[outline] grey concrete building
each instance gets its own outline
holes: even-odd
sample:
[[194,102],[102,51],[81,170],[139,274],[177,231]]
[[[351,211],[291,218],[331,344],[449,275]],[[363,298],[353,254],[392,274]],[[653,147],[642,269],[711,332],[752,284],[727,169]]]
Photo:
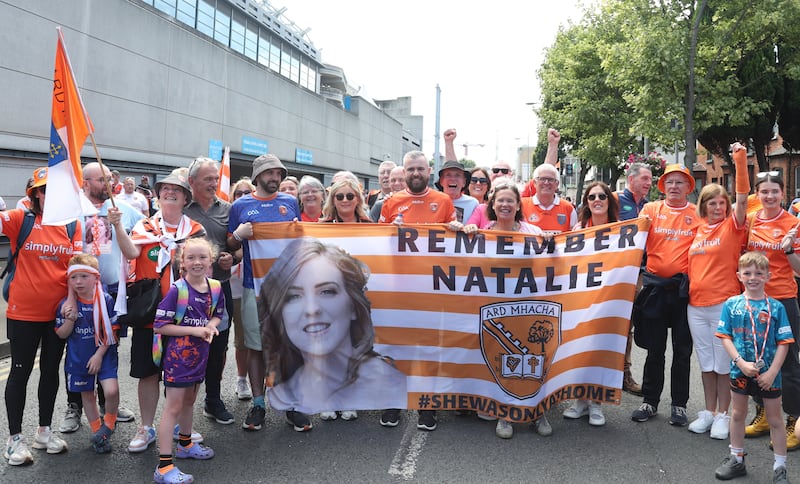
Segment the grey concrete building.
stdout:
[[[398,161],[409,146],[420,146],[422,119],[414,117],[410,128],[371,101],[350,93],[342,68],[323,65],[319,52],[302,31],[264,0],[27,0],[23,2],[0,1],[0,18],[6,19],[0,38],[0,77],[4,100],[0,105],[0,194],[12,206],[21,195],[32,169],[47,162],[53,72],[57,26],[61,25],[72,66],[87,110],[95,127],[95,140],[104,163],[121,171],[123,176],[149,174],[151,183],[200,154],[220,159],[223,145],[231,146],[232,178],[250,174],[252,159],[266,151],[280,156],[292,175],[314,174],[327,183],[334,172],[344,169],[354,171],[369,189],[376,185],[377,165],[388,157]],[[94,160],[94,151],[88,141],[82,153],[85,162]]]

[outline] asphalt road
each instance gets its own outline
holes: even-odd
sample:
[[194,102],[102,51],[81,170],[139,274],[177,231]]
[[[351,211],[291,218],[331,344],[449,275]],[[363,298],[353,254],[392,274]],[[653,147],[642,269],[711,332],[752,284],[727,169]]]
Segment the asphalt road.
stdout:
[[[250,403],[237,401],[233,391],[234,373],[231,349],[223,390],[223,398],[238,420],[232,425],[222,426],[202,416],[202,403],[195,404],[195,429],[203,434],[217,455],[210,461],[177,461],[181,469],[194,475],[197,482],[270,482],[353,482],[357,483],[434,482],[533,482],[537,483],[632,482],[658,483],[715,482],[714,469],[728,452],[728,442],[715,440],[668,425],[669,399],[660,407],[658,416],[645,424],[631,421],[629,416],[642,400],[625,393],[621,406],[605,405],[606,427],[590,427],[586,418],[575,421],[560,417],[566,403],[548,414],[555,433],[549,437],[540,437],[526,426],[516,425],[513,440],[496,439],[493,422],[485,422],[472,417],[457,417],[451,412],[439,414],[439,428],[433,432],[417,431],[414,412],[404,413],[400,426],[386,429],[378,425],[379,411],[360,412],[358,420],[324,422],[315,416],[312,432],[296,433],[278,412],[268,411],[266,427],[258,432],[244,432],[240,426]],[[34,450],[34,464],[24,467],[12,467],[0,461],[0,483],[51,483],[150,482],[159,456],[154,444],[142,454],[129,454],[126,447],[136,431],[137,423],[119,423],[113,438],[114,451],[108,455],[95,455],[89,444],[89,430],[85,420],[79,432],[63,436],[71,449],[57,456]],[[769,437],[746,440],[748,475],[735,482],[771,483],[773,454],[767,446]],[[123,341],[120,351],[122,404],[136,410],[136,382],[128,376],[129,341]],[[23,429],[30,444],[37,424],[36,387],[39,378],[36,369],[30,381]],[[689,410],[691,420],[702,407],[702,390],[699,371],[694,365]],[[800,481],[800,451],[789,454],[789,479]],[[57,428],[66,405],[62,381],[53,426]],[[635,372],[639,380],[645,353],[637,348],[634,354]],[[0,386],[4,387],[11,360],[0,360]],[[6,412],[0,412],[0,427],[7,429]]]

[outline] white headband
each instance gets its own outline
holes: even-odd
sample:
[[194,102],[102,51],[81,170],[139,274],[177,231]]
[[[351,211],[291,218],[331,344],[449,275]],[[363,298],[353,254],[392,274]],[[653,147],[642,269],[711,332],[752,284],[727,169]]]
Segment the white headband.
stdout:
[[75,264],[68,267],[67,274],[68,276],[74,272],[87,272],[96,275],[100,275],[99,271],[93,267],[87,265],[79,264]]

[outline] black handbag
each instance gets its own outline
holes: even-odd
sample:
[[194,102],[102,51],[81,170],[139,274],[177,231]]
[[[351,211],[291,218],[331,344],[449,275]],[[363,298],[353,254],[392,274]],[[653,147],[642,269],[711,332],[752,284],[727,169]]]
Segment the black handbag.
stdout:
[[158,305],[162,299],[160,279],[143,279],[138,281],[128,284],[126,290],[127,307],[128,313],[118,318],[118,322],[133,328],[144,327],[153,323]]

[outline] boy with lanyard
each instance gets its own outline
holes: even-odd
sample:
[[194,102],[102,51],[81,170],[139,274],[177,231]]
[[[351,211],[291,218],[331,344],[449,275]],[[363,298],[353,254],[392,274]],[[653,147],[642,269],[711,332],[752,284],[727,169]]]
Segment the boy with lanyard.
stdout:
[[737,276],[744,286],[743,294],[729,298],[724,304],[716,334],[731,359],[731,371],[732,413],[730,423],[730,454],[715,471],[717,479],[726,480],[745,475],[747,471],[744,461],[744,429],[749,395],[762,397],[774,447],[773,482],[786,482],[786,447],[781,406],[781,367],[790,347],[794,340],[784,306],[765,294],[764,288],[771,275],[767,257],[759,252],[746,252],[739,260]]
[[[93,433],[91,440],[93,449],[98,453],[109,453],[112,449],[110,438],[115,429],[119,400],[117,339],[115,335],[118,331],[113,299],[103,291],[97,259],[90,254],[78,254],[70,259],[67,274],[69,289],[73,294],[76,304],[64,305],[69,297],[62,300],[56,313],[55,332],[61,338],[67,340],[65,367],[68,391],[80,392],[85,413]],[[96,377],[99,381],[106,396],[106,413],[101,419],[95,396]]]

